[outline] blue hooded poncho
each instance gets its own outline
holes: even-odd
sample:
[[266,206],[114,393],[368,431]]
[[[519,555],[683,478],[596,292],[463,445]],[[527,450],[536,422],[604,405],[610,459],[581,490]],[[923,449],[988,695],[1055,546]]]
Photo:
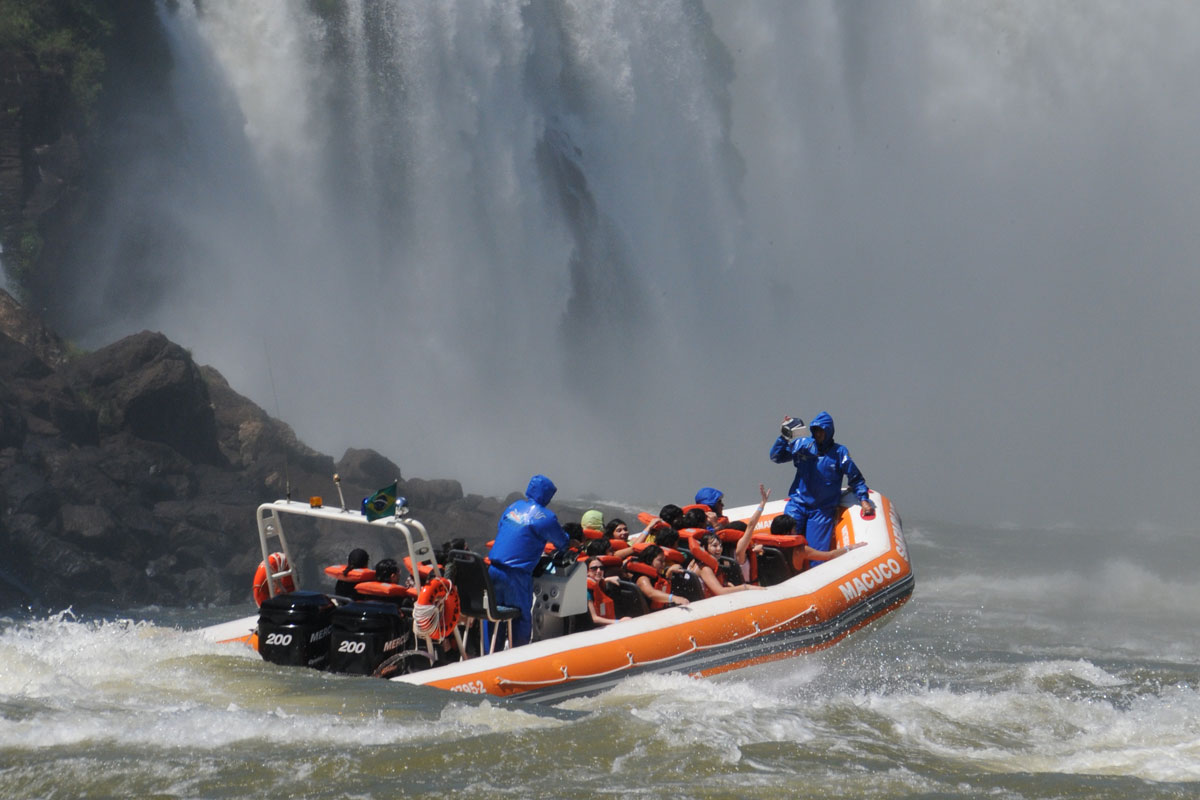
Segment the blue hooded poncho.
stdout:
[[859,500],[868,500],[868,488],[860,471],[851,458],[847,449],[834,441],[834,421],[827,412],[821,412],[810,422],[809,429],[820,428],[825,431],[825,440],[820,447],[812,437],[789,440],[780,435],[771,447],[770,458],[777,463],[793,462],[797,472],[789,488],[789,498],[799,505],[813,509],[833,510],[840,501],[843,475]]
[[541,557],[547,541],[559,549],[566,549],[569,537],[561,527],[555,514],[546,507],[556,492],[556,487],[550,479],[543,475],[535,475],[530,479],[526,492],[526,498],[515,502],[508,507],[499,522],[495,542],[489,554],[490,562],[515,570],[531,573]]

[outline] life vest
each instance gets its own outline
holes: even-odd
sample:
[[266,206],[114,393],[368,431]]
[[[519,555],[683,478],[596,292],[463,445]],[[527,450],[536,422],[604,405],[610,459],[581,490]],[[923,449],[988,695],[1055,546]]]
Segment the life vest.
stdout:
[[[434,573],[432,565],[426,562],[419,562],[418,567],[422,581],[426,580]],[[402,560],[403,564],[410,575],[414,573],[412,566],[412,560],[410,556],[404,556]]]
[[[682,564],[687,560],[683,552],[675,548],[659,545],[666,559],[669,563]],[[639,542],[631,546],[636,553],[641,553],[650,546],[653,542]]]
[[354,589],[360,594],[394,600],[417,597],[417,592],[414,588],[398,584],[375,581],[365,581],[357,584]]
[[[706,513],[712,512],[711,507],[705,504],[692,504],[682,508],[681,511],[685,514],[693,510],[701,510]],[[715,527],[721,527],[730,522],[726,516],[720,516],[716,519],[716,523]]]
[[324,568],[325,574],[341,582],[356,584],[365,581],[372,581],[375,577],[375,573],[373,569],[361,568],[346,570],[346,565],[332,565]]
[[[721,586],[727,585],[727,580],[723,570],[721,570],[719,562],[697,542],[691,553],[695,561],[702,566],[706,566],[711,569]],[[705,597],[710,597],[715,595],[701,578],[703,585]]]
[[755,533],[752,539],[753,543],[774,547],[786,552],[790,552],[792,568],[798,573],[804,571],[808,566],[808,560],[805,554],[807,543],[805,536],[798,534],[779,535]]
[[603,589],[603,581],[597,581],[591,578],[587,578],[587,589],[591,594],[595,610],[598,615],[610,619],[615,619],[615,602]]
[[440,642],[451,636],[460,619],[461,605],[457,591],[449,579],[442,577],[432,577],[422,588],[413,607],[413,620],[416,633],[435,642]]
[[[651,579],[653,587],[664,594],[672,594],[671,581],[659,573],[653,566],[646,564],[631,557],[625,563],[625,568],[636,576],[644,576]],[[666,602],[646,597],[652,611],[668,607]]]
[[[272,596],[268,584],[267,562],[260,562],[254,576],[252,592],[256,605],[261,606],[263,602]],[[286,556],[280,552],[275,552],[268,556],[271,574],[285,571],[290,568]],[[290,574],[284,576],[276,581],[280,589],[279,593],[289,593],[295,590],[295,582]]]
[[687,541],[689,548],[693,547],[700,537],[709,532],[707,528],[683,528],[678,531],[680,538]]
[[587,528],[582,528],[583,538],[590,540],[595,540],[605,538],[604,533],[602,530]]

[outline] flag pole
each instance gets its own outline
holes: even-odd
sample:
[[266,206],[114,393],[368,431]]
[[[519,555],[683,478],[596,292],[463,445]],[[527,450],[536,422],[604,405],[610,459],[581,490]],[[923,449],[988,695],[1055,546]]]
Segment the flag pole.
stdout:
[[334,473],[333,478],[339,497],[341,505],[341,510],[346,513],[347,509],[340,480],[340,476],[338,473]]

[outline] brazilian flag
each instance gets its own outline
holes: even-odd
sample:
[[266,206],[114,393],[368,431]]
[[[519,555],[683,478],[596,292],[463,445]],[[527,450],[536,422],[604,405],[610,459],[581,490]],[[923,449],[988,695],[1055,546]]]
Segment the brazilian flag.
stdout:
[[369,497],[363,499],[362,512],[366,517],[368,521],[374,521],[394,514],[395,512],[398,487],[397,482],[393,482],[390,486],[382,488]]

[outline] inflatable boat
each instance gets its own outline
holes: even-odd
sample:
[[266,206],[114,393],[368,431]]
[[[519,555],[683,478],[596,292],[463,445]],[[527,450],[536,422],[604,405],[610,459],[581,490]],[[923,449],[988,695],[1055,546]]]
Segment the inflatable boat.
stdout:
[[[259,614],[202,630],[211,641],[249,643],[268,661],[379,677],[446,690],[550,702],[603,690],[630,676],[650,672],[676,672],[706,676],[825,648],[903,605],[913,592],[914,578],[898,512],[887,498],[872,491],[875,513],[866,517],[853,494],[844,495],[835,531],[836,547],[859,545],[841,556],[805,569],[802,537],[770,535],[770,521],[783,512],[786,501],[768,502],[754,529],[759,590],[718,595],[588,628],[586,561],[548,553],[534,577],[533,642],[506,649],[488,647],[515,610],[496,606],[482,555],[452,550],[453,569],[438,561],[424,526],[399,508],[395,516],[370,521],[359,512],[285,500],[258,508],[259,539],[264,558],[255,582],[262,604]],[[410,575],[408,586],[371,582],[371,571],[332,566],[325,570],[332,578],[357,579],[355,599],[338,596],[330,589],[303,591],[282,522],[290,514],[338,524],[384,526],[393,529]],[[724,510],[729,520],[750,519],[757,505]]]

